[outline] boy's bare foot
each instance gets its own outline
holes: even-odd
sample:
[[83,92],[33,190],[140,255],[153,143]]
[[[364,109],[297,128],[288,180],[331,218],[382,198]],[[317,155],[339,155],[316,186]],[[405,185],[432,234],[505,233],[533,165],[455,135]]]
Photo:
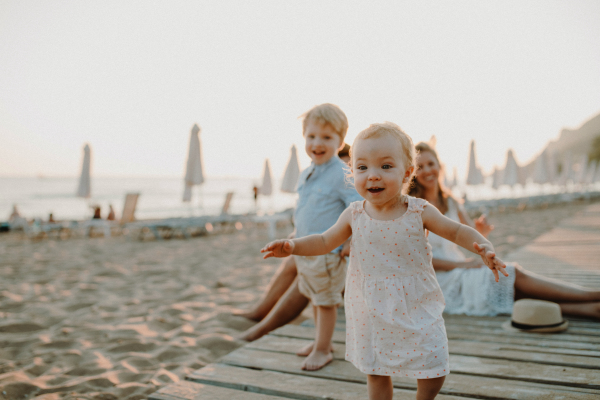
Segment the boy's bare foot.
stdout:
[[301,366],[301,370],[314,371],[320,369],[332,361],[333,357],[332,352],[322,352],[314,349],[304,361]]
[[[308,356],[313,350],[314,346],[314,342],[312,342],[307,345],[303,347],[299,350],[297,351],[296,355],[301,356]],[[330,348],[331,353],[332,352],[334,351],[333,346],[330,347]]]

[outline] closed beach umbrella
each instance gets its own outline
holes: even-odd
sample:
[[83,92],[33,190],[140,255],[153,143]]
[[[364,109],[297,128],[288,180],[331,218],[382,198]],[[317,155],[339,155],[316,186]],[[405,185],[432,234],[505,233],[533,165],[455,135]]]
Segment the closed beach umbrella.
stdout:
[[281,192],[295,193],[300,171],[296,148],[294,144],[291,149],[291,156],[286,168],[281,188]]
[[562,186],[566,186],[568,181],[571,179],[571,157],[570,153],[567,153],[564,157],[562,165],[562,167],[560,175],[558,179],[558,184]]
[[597,163],[596,160],[593,160],[589,163],[585,179],[585,183],[587,184],[591,184],[595,182],[596,178]]
[[494,167],[493,175],[492,176],[493,180],[492,182],[492,186],[494,189],[498,189],[502,184],[502,175],[503,171],[496,167]]
[[77,197],[88,198],[91,196],[91,178],[90,174],[91,166],[91,150],[89,144],[84,145],[84,154],[81,173],[80,177],[79,184],[77,191]]
[[505,184],[511,187],[515,186],[519,181],[519,168],[513,153],[512,149],[509,149],[507,153],[507,157],[505,166],[503,176],[502,184]]
[[576,173],[574,177],[574,182],[578,184],[582,184],[585,183],[585,179],[587,171],[588,158],[587,155],[582,155],[578,164],[578,168]]
[[556,183],[557,179],[557,168],[556,157],[554,153],[547,152],[547,150],[546,149],[547,155],[547,159],[546,157],[547,164],[548,182],[553,184]]
[[533,180],[534,183],[543,184],[549,182],[548,173],[547,153],[545,151],[536,159],[534,167]]
[[196,123],[192,129],[190,138],[187,162],[185,178],[184,179],[184,190],[183,201],[187,202],[191,201],[192,193],[192,187],[195,185],[201,185],[204,181],[200,142],[199,137],[200,129]]
[[478,185],[483,183],[483,175],[476,162],[475,149],[475,142],[476,141],[472,140],[470,146],[469,166],[468,169],[467,182],[466,180],[467,185]]
[[454,167],[453,170],[453,179],[451,183],[453,185],[450,187],[456,187],[458,184],[458,176],[457,167]]
[[263,173],[262,184],[260,188],[260,194],[265,195],[263,196],[268,196],[272,194],[272,177],[270,165],[268,158],[265,161],[264,171]]

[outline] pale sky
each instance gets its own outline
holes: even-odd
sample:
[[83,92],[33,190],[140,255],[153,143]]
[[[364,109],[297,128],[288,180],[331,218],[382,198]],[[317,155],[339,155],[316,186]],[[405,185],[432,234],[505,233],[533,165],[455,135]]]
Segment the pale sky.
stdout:
[[464,178],[470,139],[476,139],[479,162],[486,172],[504,163],[507,148],[514,148],[518,161],[525,162],[541,151],[547,141],[557,137],[562,127],[576,127],[600,111],[600,1],[417,1],[413,2],[283,1],[113,1],[1,1],[0,5],[0,176],[78,176],[84,143],[91,143],[94,176],[183,176],[190,128],[199,123],[205,171],[208,176],[236,175],[259,178],[265,158],[270,158],[275,177],[282,177],[292,143],[298,146],[302,169],[308,165],[298,116],[315,104],[330,102],[340,105],[349,118],[348,142],[372,122],[391,121],[400,125],[416,142],[437,135],[440,155],[450,169],[456,165]]

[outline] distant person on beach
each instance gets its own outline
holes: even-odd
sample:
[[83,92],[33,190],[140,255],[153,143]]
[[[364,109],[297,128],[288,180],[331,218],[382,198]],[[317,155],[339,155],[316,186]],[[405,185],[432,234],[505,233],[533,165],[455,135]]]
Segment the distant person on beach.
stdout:
[[53,216],[53,213],[49,213],[48,222],[49,223],[56,223],[56,221]]
[[258,207],[258,199],[259,189],[255,184],[253,187],[253,193],[255,208],[256,211]]
[[93,210],[94,210],[92,219],[102,219],[101,214],[101,207],[99,206],[93,206]]
[[115,212],[111,203],[109,206],[109,212],[107,218],[107,220],[112,221],[114,221],[116,218]]
[[[340,215],[349,204],[360,198],[356,190],[345,182],[344,162],[336,155],[343,145],[348,126],[347,118],[340,108],[331,104],[322,104],[311,109],[303,115],[303,134],[305,141],[305,150],[312,161],[310,166],[301,173],[297,190],[299,197],[294,215],[295,231],[291,236],[303,236],[322,233],[334,225]],[[316,328],[316,337],[315,342],[299,350],[297,354],[306,358],[300,367],[305,370],[318,370],[332,360],[332,339],[337,313],[337,306],[343,303],[342,293],[344,289],[346,262],[344,255],[349,251],[349,243],[342,243],[319,255],[305,256],[297,255],[293,257],[298,273],[298,292],[312,301]]]
[[[393,399],[392,374],[417,378],[417,400],[434,399],[440,390],[449,371],[448,341],[443,320],[444,298],[433,268],[426,230],[433,232],[480,256],[481,262],[489,268],[487,274],[498,282],[500,273],[507,276],[504,263],[496,256],[493,245],[474,229],[446,217],[424,200],[405,195],[414,171],[414,148],[411,138],[396,125],[389,123],[371,125],[357,135],[352,147],[351,173],[356,190],[364,200],[353,202],[341,215],[333,227],[322,233],[270,242],[261,251],[267,257],[285,257],[291,255],[313,257],[328,253],[352,237],[352,247],[347,275],[345,298],[346,328],[346,359],[367,376],[369,399]],[[330,319],[335,325],[335,314]]]

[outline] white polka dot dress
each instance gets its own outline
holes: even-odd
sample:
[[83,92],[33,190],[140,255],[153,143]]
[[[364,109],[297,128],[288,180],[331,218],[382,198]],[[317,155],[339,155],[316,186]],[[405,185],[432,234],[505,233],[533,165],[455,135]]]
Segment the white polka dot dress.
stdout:
[[353,217],[350,260],[346,280],[345,304],[346,320],[346,360],[351,361],[361,372],[372,375],[406,376],[424,379],[441,377],[449,373],[448,343],[442,315],[445,306],[443,296],[432,266],[432,251],[424,232],[421,214],[428,201],[405,195],[409,210],[401,217],[387,221],[373,219],[364,211],[364,202],[355,202],[350,205]]

